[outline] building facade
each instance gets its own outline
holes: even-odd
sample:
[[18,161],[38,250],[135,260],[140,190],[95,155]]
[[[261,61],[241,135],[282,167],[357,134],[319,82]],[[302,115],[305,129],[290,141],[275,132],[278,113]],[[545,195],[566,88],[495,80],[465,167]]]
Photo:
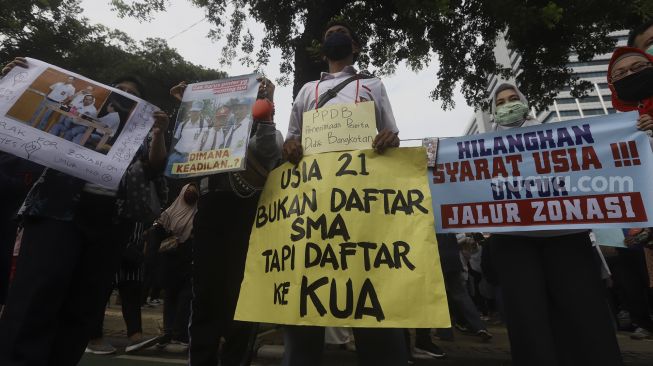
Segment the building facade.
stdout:
[[[544,123],[556,122],[592,116],[602,115],[616,112],[611,103],[611,94],[606,79],[611,53],[596,55],[591,61],[580,62],[575,54],[570,55],[568,66],[573,70],[573,74],[583,80],[591,82],[594,86],[584,98],[572,98],[570,87],[563,88],[555,99],[553,105],[541,111],[532,110],[532,115]],[[494,52],[498,63],[510,68],[518,74],[521,58],[518,53],[510,49],[502,36],[497,42]],[[492,130],[492,125],[489,113],[480,110],[475,112],[465,129],[465,135],[487,132]],[[628,38],[628,30],[613,32],[610,36],[614,38],[617,46],[625,46]],[[515,80],[504,80],[493,74],[489,79],[487,91],[491,92],[501,82],[515,83]]]

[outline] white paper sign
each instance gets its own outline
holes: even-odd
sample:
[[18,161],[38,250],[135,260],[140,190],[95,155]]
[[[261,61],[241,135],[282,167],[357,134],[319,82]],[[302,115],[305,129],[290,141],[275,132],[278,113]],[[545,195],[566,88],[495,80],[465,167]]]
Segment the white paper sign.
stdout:
[[128,166],[147,135],[153,123],[152,113],[159,109],[147,102],[127,93],[94,81],[77,74],[35,59],[27,58],[28,68],[16,67],[0,80],[0,150],[4,151],[96,184],[116,189]]

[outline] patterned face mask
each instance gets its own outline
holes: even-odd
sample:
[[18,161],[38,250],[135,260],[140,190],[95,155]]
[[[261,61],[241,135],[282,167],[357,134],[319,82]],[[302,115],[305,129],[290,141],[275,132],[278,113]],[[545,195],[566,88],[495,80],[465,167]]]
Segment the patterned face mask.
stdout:
[[529,112],[528,106],[520,101],[512,101],[514,102],[509,102],[502,105],[498,106],[495,114],[495,121],[498,125],[505,126],[513,126],[522,123],[526,118]]

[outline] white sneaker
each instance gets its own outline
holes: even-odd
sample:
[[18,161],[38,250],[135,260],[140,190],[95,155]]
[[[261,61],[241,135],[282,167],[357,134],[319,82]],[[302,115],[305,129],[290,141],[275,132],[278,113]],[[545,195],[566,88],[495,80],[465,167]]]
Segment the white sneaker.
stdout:
[[138,341],[133,342],[128,346],[125,348],[125,352],[127,353],[136,351],[153,346],[154,345],[159,341],[159,337],[153,337],[155,338],[146,339],[142,339]]
[[93,344],[89,343],[86,348],[85,351],[86,353],[90,353],[98,355],[107,355],[116,353],[116,348],[112,346],[112,345],[105,341],[101,342],[103,343],[97,344]]

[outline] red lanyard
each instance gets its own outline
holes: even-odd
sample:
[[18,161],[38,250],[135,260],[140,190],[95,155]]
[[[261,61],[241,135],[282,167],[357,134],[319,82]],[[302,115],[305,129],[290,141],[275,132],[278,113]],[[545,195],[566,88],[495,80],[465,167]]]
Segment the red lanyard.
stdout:
[[[315,91],[315,108],[317,111],[318,107],[317,106],[319,98],[319,83],[323,80],[319,80],[316,84]],[[356,105],[359,101],[359,95],[360,79],[356,79],[356,92],[354,102]]]

